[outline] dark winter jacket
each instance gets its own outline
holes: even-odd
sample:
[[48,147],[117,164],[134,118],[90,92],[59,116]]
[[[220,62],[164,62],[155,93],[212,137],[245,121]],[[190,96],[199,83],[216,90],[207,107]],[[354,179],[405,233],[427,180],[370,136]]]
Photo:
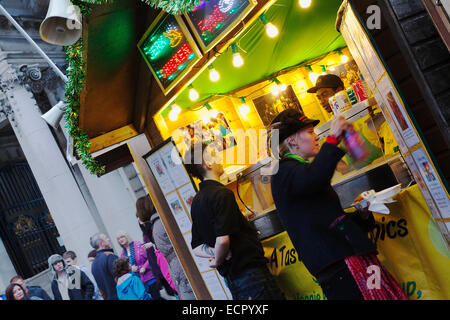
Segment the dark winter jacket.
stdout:
[[59,289],[57,275],[54,269],[53,264],[59,261],[63,262],[66,275],[68,282],[68,295],[71,300],[91,300],[94,293],[94,286],[87,275],[83,272],[77,267],[73,266],[67,266],[61,256],[57,254],[51,256],[48,260],[49,266],[53,274],[53,278],[51,283],[51,287],[53,295],[55,300],[63,300],[62,295]]
[[373,215],[367,221],[363,219],[345,214],[339,200],[338,196],[331,185],[331,179],[335,171],[338,162],[344,156],[345,152],[333,144],[325,142],[313,163],[304,163],[291,158],[284,158],[280,161],[278,173],[274,175],[271,184],[273,197],[281,220],[300,258],[311,273],[317,277],[322,270],[332,264],[353,255],[358,255],[376,252],[376,247],[368,237],[367,233],[374,224]]
[[44,289],[39,286],[27,286],[29,296],[33,296],[38,297],[44,300],[52,300],[51,298]]
[[[74,267],[69,268],[67,269],[69,280],[74,288],[72,289],[68,288],[68,293],[70,300],[91,300],[94,293],[94,287],[93,283],[89,280],[88,276],[82,271]],[[58,287],[58,280],[53,279],[51,285],[52,290],[55,300],[62,300],[62,297]],[[77,278],[79,278],[79,284],[77,284]]]
[[91,270],[100,291],[102,295],[105,300],[118,300],[115,280],[116,276],[113,270],[113,263],[119,257],[114,254],[112,249],[105,249],[101,250],[98,250],[95,258],[92,264]]

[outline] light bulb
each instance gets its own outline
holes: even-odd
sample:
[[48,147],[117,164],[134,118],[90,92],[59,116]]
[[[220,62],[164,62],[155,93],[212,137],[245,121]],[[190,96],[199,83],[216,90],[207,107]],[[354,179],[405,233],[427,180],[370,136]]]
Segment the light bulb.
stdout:
[[312,2],[311,0],[299,0],[299,4],[301,8],[306,8],[310,7],[310,6]]
[[169,114],[169,119],[172,121],[176,121],[178,118],[179,113],[176,112],[176,110],[172,109]]
[[250,109],[248,105],[247,104],[243,104],[239,106],[239,111],[244,118],[246,118],[248,114],[249,112],[250,114]]
[[180,114],[182,110],[181,109],[178,105],[174,104],[173,106],[172,104],[172,112],[173,110],[176,114]]
[[241,67],[244,63],[244,61],[239,52],[235,53],[233,53],[233,63],[234,67]]
[[242,104],[238,107],[240,113],[244,119],[246,119],[248,114],[249,112],[250,114],[250,109],[245,100],[242,96],[240,99]]
[[215,68],[211,68],[209,71],[209,76],[211,81],[216,82],[220,79],[220,75]]
[[211,109],[209,113],[212,118],[216,118],[218,115],[218,111],[214,109]]
[[196,101],[199,97],[199,95],[197,91],[193,88],[192,87],[189,91],[189,97],[191,101]]
[[279,85],[279,89],[282,91],[285,91],[287,88],[286,84],[282,83],[283,84]]
[[342,55],[341,57],[341,61],[342,63],[346,63],[350,60],[349,59],[346,55]]
[[202,121],[204,125],[205,124],[209,123],[210,119],[210,116],[208,112],[207,114],[202,117]]
[[313,72],[309,74],[309,77],[312,83],[315,84],[319,76],[317,73]]
[[280,92],[280,86],[276,85],[273,86],[271,91],[274,96],[277,96]]
[[267,34],[270,38],[274,38],[274,37],[278,36],[279,33],[278,28],[271,23],[270,22],[264,25]]

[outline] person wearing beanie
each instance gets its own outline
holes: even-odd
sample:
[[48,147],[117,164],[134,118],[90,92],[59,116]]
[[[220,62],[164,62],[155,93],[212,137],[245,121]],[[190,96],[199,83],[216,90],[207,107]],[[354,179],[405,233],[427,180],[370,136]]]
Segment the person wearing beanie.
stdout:
[[48,262],[49,267],[53,276],[51,287],[55,300],[91,300],[94,293],[94,286],[85,273],[78,268],[73,267],[66,264],[62,256],[58,254],[55,254],[49,257]]
[[[331,179],[338,163],[345,153],[338,145],[345,130],[352,130],[352,125],[340,116],[331,122],[330,136],[320,148],[319,138],[313,129],[320,121],[309,119],[295,109],[287,109],[281,113],[272,121],[271,132],[278,129],[279,147],[271,146],[270,151],[280,159],[278,169],[271,181],[272,195],[281,220],[295,248],[309,272],[316,278],[328,300],[367,300],[408,299],[396,281],[377,259],[377,248],[367,235],[375,225],[374,217],[367,208],[355,213],[346,214],[341,206],[339,198],[331,185]],[[378,266],[381,275],[380,288],[367,288],[368,266]]]

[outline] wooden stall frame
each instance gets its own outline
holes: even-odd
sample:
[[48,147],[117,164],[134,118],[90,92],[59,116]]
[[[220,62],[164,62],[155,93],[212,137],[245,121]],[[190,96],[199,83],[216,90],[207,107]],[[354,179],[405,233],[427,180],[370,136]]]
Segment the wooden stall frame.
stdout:
[[180,231],[162,192],[155,177],[143,156],[150,151],[144,146],[136,144],[128,144],[128,146],[141,176],[158,213],[185,273],[197,299],[200,300],[213,300],[204,281]]

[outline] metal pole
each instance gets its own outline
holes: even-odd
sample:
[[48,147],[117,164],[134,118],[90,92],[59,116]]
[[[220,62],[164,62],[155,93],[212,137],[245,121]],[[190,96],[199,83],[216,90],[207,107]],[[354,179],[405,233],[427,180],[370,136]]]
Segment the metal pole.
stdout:
[[66,83],[68,79],[67,77],[53,62],[45,53],[35,42],[27,33],[14,19],[6,10],[0,3],[0,11],[15,27],[26,39],[38,52],[47,62],[54,71],[60,76],[62,80]]

